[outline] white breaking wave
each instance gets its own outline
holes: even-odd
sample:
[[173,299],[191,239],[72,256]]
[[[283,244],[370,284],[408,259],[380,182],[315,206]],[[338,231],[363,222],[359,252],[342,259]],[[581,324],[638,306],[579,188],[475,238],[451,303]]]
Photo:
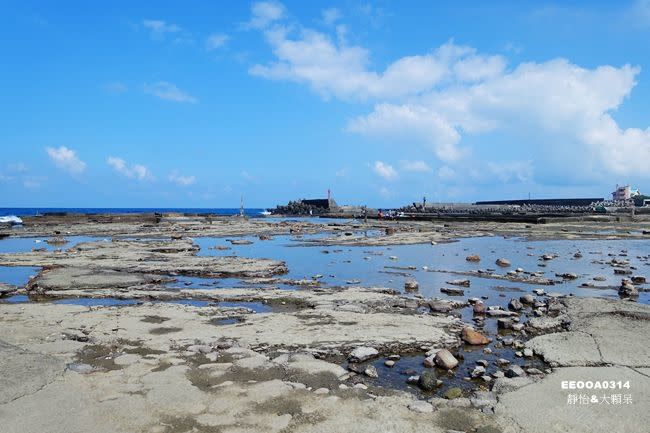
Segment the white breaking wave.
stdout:
[[23,224],[22,223],[22,219],[18,218],[20,217],[15,216],[11,215],[13,216],[0,216],[0,223]]

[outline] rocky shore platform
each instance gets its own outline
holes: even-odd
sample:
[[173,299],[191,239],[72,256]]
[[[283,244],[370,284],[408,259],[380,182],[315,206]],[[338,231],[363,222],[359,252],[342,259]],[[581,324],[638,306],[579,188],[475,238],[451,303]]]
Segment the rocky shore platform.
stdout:
[[[537,274],[514,270],[489,277],[526,287],[505,305],[486,305],[490,300],[473,297],[433,298],[419,295],[416,280],[403,287],[319,286],[317,276],[308,281],[289,280],[287,263],[272,257],[201,256],[194,236],[257,238],[260,243],[273,236],[291,234],[301,243],[320,246],[401,245],[450,242],[459,237],[503,235],[535,239],[646,239],[647,222],[576,224],[572,226],[465,223],[438,225],[428,222],[320,223],[170,215],[150,220],[109,218],[92,221],[87,217],[30,220],[22,230],[6,230],[9,238],[31,236],[90,236],[107,238],[81,242],[71,247],[0,253],[0,267],[30,266],[40,270],[25,285],[0,283],[0,432],[137,432],[160,433],[211,432],[513,432],[642,432],[650,425],[650,306],[634,301],[646,287],[641,275],[622,283],[621,299],[570,296],[552,291]],[[244,286],[170,288],[169,282],[182,277],[243,280]],[[647,256],[611,259],[604,266],[638,272],[648,263]],[[485,275],[459,271],[450,286],[460,293],[471,285],[465,278]],[[100,305],[57,302],[80,299],[107,301]],[[573,273],[556,276],[551,283],[573,280]],[[387,377],[396,377],[410,389],[392,386]],[[480,256],[468,255],[458,261],[480,261]],[[2,302],[22,295],[28,302]],[[278,287],[291,282],[293,291]],[[511,266],[504,258],[499,266]]]

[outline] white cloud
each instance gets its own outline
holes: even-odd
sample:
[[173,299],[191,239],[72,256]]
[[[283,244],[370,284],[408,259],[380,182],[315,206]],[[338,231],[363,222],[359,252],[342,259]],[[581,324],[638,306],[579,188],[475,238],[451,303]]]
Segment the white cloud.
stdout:
[[408,105],[379,104],[371,114],[350,120],[347,127],[348,131],[354,132],[373,137],[390,138],[405,140],[419,140],[428,143],[439,159],[443,161],[455,161],[463,157],[464,151],[456,146],[461,140],[459,132],[442,117],[424,106]]
[[347,45],[339,33],[336,43],[326,34],[304,28],[297,37],[291,38],[289,29],[282,27],[277,27],[263,32],[277,59],[268,65],[254,65],[249,72],[254,75],[270,79],[289,80],[306,84],[325,97],[333,95],[343,99],[357,99],[382,98],[393,99],[419,94],[446,80],[454,79],[458,81],[475,81],[480,78],[493,75],[505,67],[505,61],[499,56],[479,56],[472,48],[456,46],[450,43],[429,54],[403,57],[390,64],[383,72],[376,72],[368,69],[369,59],[369,52],[362,47]]
[[189,94],[181,90],[174,84],[164,81],[160,81],[152,84],[146,84],[144,87],[144,92],[164,100],[187,103],[195,103],[199,101],[196,98]]
[[329,8],[322,11],[322,18],[323,22],[327,25],[331,25],[335,23],[337,21],[341,19],[342,15],[339,9],[335,8]]
[[246,28],[251,29],[262,29],[266,28],[273,23],[285,17],[285,6],[276,1],[261,1],[253,3],[251,10],[251,20],[243,26]]
[[223,47],[230,38],[228,35],[221,33],[215,33],[211,35],[206,39],[206,49],[209,51],[215,50],[219,48]]
[[[335,97],[348,101],[371,101],[375,108],[369,113],[349,120],[346,130],[397,145],[426,146],[450,169],[457,171],[461,164],[479,166],[483,161],[477,160],[488,152],[488,144],[506,160],[526,158],[526,163],[500,163],[492,167],[493,179],[503,182],[525,182],[533,176],[570,176],[576,179],[594,178],[594,173],[621,175],[632,173],[640,177],[650,178],[650,171],[645,167],[650,159],[650,130],[647,126],[622,128],[612,116],[634,89],[640,69],[632,65],[583,67],[561,58],[509,66],[504,56],[480,53],[474,48],[449,42],[428,53],[411,55],[396,59],[381,71],[371,68],[371,55],[365,47],[349,44],[332,28],[332,35],[295,25],[291,27],[277,26],[263,28],[263,34],[273,53],[274,61],[253,66],[249,72],[262,78],[291,81],[305,84],[325,98]],[[502,144],[475,138],[486,133],[499,134],[507,138]],[[636,3],[641,11],[650,10],[650,0]],[[545,166],[544,170],[533,170],[534,166]]]
[[177,26],[178,25],[172,23],[168,23],[162,20],[152,20],[148,19],[142,21],[142,26],[149,30],[152,38],[156,39],[160,39],[164,38],[168,34],[173,34],[178,33],[182,31],[181,27]]
[[175,183],[180,186],[189,186],[195,183],[196,181],[196,177],[192,175],[193,176],[183,176],[178,174],[178,172],[174,171],[168,177],[169,181]]
[[446,181],[454,180],[455,179],[457,175],[455,170],[448,166],[445,165],[440,167],[437,171],[437,175],[441,180]]
[[125,160],[118,157],[109,156],[107,159],[107,164],[113,168],[117,172],[129,178],[133,178],[139,180],[150,180],[154,178],[151,173],[147,167],[141,164],[133,164],[129,165]]
[[47,147],[46,150],[49,157],[56,166],[72,174],[79,174],[86,170],[86,163],[79,159],[75,151],[64,146],[57,148]]
[[399,162],[402,170],[410,172],[431,172],[432,170],[426,162],[418,160],[416,161],[403,160]]
[[373,168],[374,172],[386,180],[395,180],[398,176],[397,171],[390,165],[381,161],[375,161]]
[[643,25],[650,25],[650,0],[636,0],[633,5],[631,9],[631,13],[632,17],[639,21]]

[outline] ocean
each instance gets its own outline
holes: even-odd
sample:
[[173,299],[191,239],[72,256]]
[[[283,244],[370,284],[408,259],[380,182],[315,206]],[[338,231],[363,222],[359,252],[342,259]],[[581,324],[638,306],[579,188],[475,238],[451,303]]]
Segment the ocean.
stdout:
[[[113,214],[136,213],[151,213],[155,212],[166,213],[170,212],[200,214],[237,215],[241,212],[239,208],[53,208],[36,207],[32,208],[0,208],[0,217],[7,217],[14,216],[19,217],[41,215],[48,213],[58,213],[63,212],[85,214]],[[259,217],[265,208],[244,208],[245,215],[251,217]]]

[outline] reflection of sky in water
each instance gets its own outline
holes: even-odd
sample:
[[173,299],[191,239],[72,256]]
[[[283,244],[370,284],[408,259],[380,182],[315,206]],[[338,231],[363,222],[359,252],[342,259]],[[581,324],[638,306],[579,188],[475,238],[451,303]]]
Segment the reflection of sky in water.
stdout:
[[7,266],[0,266],[0,282],[16,286],[23,286],[29,281],[30,277],[37,275],[40,269],[41,268],[36,267],[20,266],[13,267]]
[[[446,244],[431,245],[425,244],[372,247],[362,246],[300,246],[307,239],[332,235],[322,234],[299,237],[290,235],[274,236],[271,240],[261,241],[255,236],[231,238],[193,238],[200,247],[199,256],[235,256],[278,259],[287,263],[289,273],[278,277],[298,280],[323,275],[319,280],[325,286],[345,286],[350,281],[359,281],[358,285],[393,288],[402,291],[405,280],[413,278],[419,282],[421,296],[450,298],[440,292],[440,288],[449,286],[446,281],[467,277],[471,282],[470,288],[465,288],[465,297],[450,297],[454,299],[489,296],[488,304],[504,305],[510,299],[536,288],[542,288],[549,292],[571,293],[582,296],[618,297],[616,290],[603,290],[579,287],[582,283],[589,282],[599,286],[619,286],[622,276],[614,274],[612,266],[593,262],[610,260],[614,257],[628,259],[634,268],[633,273],[648,276],[648,260],[644,260],[650,253],[650,244],[645,240],[577,240],[527,241],[497,237],[469,238]],[[578,274],[578,279],[551,286],[541,286],[431,271],[467,271],[492,268],[501,274],[518,267],[531,272],[541,271],[545,277],[560,280],[555,274],[570,272]],[[213,279],[190,277],[178,277],[169,287],[202,289],[240,287],[257,287],[237,278]],[[39,271],[37,267],[0,267],[0,282],[22,286]],[[45,243],[34,244],[34,238],[12,238],[0,240],[0,251],[29,251],[35,245],[46,247]],[[500,257],[509,258],[513,267],[503,269],[495,265],[495,260]],[[71,242],[66,247],[82,242],[98,239],[85,237],[70,237]],[[247,245],[232,245],[227,239],[248,239],[254,243]],[[466,262],[465,257],[470,254],[479,254],[482,259],[480,263]],[[559,255],[555,259],[543,262],[538,258],[546,253]],[[650,293],[642,291],[639,302],[650,303]],[[298,290],[300,286],[279,285],[280,288]],[[606,281],[592,281],[595,275],[606,277]],[[580,250],[582,258],[576,259],[572,256]],[[390,267],[415,267],[415,269],[395,269]],[[228,247],[228,250],[216,250],[216,246]],[[622,250],[627,250],[627,257],[620,256]],[[369,232],[369,236],[375,236],[377,232]]]
[[[440,287],[450,286],[445,282],[465,277],[471,281],[471,287],[465,290],[465,297],[488,295],[494,303],[499,298],[508,299],[522,295],[516,289],[528,292],[535,288],[543,288],[548,292],[572,293],[581,296],[619,297],[615,290],[602,290],[578,287],[583,283],[590,282],[598,286],[619,286],[622,276],[614,275],[612,266],[592,262],[597,261],[608,261],[615,257],[629,259],[632,266],[636,267],[635,274],[645,275],[649,269],[646,262],[636,257],[650,255],[650,244],[643,240],[579,240],[527,241],[497,237],[469,238],[446,244],[431,245],[425,244],[374,247],[354,246],[296,246],[304,239],[297,239],[293,236],[276,236],[270,241],[261,241],[256,237],[240,237],[253,241],[251,245],[232,245],[224,238],[194,238],[201,248],[198,255],[219,256],[235,255],[245,257],[271,258],[285,261],[289,269],[289,273],[280,277],[294,279],[309,279],[316,275],[322,275],[321,282],[325,285],[346,285],[346,281],[359,280],[359,285],[388,287],[402,291],[405,280],[415,278],[420,284],[419,293],[427,297],[449,297],[439,292]],[[435,272],[430,270],[457,271],[468,271],[490,268],[501,274],[519,267],[530,272],[543,272],[546,278],[562,280],[554,274],[571,272],[579,275],[578,279],[551,286],[542,286]],[[498,257],[508,258],[512,263],[511,268],[500,268],[494,264]],[[466,262],[465,256],[478,253],[482,259],[480,263]],[[538,260],[542,254],[558,254],[557,258],[545,262]],[[640,301],[646,303],[650,300],[649,293],[641,293]],[[606,281],[597,282],[591,279],[596,275],[605,277]],[[415,266],[415,270],[386,268]],[[230,250],[215,250],[214,246],[227,246]],[[584,255],[577,260],[572,256],[579,251]],[[627,257],[618,257],[622,250],[627,250]],[[229,287],[220,283],[214,287]],[[423,266],[428,267],[429,271],[422,270]]]
[[45,242],[50,237],[18,238],[6,238],[0,240],[0,253],[12,253],[29,252],[35,249],[40,249],[44,248],[48,251],[53,251],[59,249],[67,250],[83,242],[90,242],[102,240],[105,238],[82,236],[63,236],[68,240],[67,244],[51,245]]
[[0,298],[0,303],[21,303],[28,302],[29,298],[25,295],[14,295],[4,298]]

